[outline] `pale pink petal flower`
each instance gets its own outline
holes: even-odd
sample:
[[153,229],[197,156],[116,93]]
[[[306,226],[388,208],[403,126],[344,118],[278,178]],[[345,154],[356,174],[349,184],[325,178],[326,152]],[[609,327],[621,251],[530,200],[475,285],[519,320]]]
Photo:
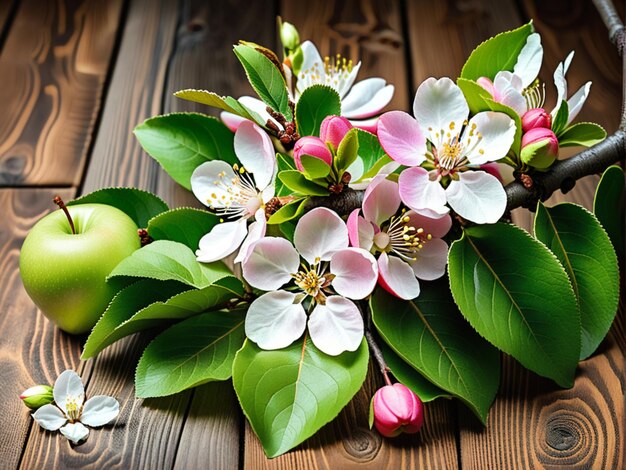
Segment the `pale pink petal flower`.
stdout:
[[368,252],[362,249],[356,248],[346,248],[334,253],[330,261],[330,271],[335,277],[332,282],[332,286],[339,295],[356,300],[362,299],[368,296],[373,290],[377,282],[378,272],[376,259]]
[[325,305],[317,305],[309,317],[308,327],[311,339],[316,347],[328,355],[336,356],[346,351],[356,351],[360,345],[364,334],[364,326],[362,317],[359,310],[353,302],[340,296],[329,296]]
[[329,209],[320,207],[313,210],[301,217],[296,227],[294,235],[294,244],[296,249],[305,260],[311,264],[315,264],[320,261],[329,261],[334,253],[348,246],[348,230],[345,223],[336,213]]
[[419,296],[420,290],[420,286],[415,274],[411,267],[406,262],[395,256],[388,256],[387,253],[382,253],[378,259],[379,275],[379,284],[386,290],[393,295],[406,300],[410,300]]

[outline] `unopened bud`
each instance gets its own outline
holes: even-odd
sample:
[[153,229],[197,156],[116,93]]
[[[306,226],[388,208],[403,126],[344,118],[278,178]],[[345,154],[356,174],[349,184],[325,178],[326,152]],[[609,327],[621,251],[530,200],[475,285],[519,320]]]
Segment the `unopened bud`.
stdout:
[[522,139],[521,160],[526,164],[534,168],[542,170],[551,166],[553,162],[557,159],[559,150],[559,145],[557,137],[550,129],[542,128],[534,128],[523,135]]
[[301,161],[302,155],[309,155],[321,159],[330,166],[333,158],[331,152],[324,142],[319,138],[312,136],[306,136],[299,139],[295,144],[293,153],[296,166],[299,171],[304,171]]
[[52,403],[54,401],[53,392],[53,388],[47,385],[38,385],[25,390],[19,397],[28,408],[35,410],[44,405]]
[[541,108],[534,108],[529,110],[523,115],[521,119],[523,132],[526,133],[535,128],[540,128],[551,129],[551,116],[545,109]]
[[280,35],[281,41],[285,49],[289,51],[293,51],[299,46],[300,42],[299,34],[297,30],[293,24],[287,22],[283,22],[281,28]]
[[408,433],[414,433],[418,432],[422,425],[424,420],[423,405],[418,396],[407,387],[399,382],[394,384],[382,387],[375,394],[372,402],[374,418],[374,424],[377,430],[385,437],[395,437],[403,432]]
[[349,120],[347,118],[339,116],[328,116],[322,121],[320,129],[320,138],[326,142],[330,142],[336,150],[345,136],[353,127]]

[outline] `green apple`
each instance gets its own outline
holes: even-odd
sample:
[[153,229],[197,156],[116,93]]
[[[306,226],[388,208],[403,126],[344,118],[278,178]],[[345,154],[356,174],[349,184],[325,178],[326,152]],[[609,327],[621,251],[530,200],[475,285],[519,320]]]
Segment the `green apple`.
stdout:
[[[118,263],[141,246],[137,226],[131,218],[119,209],[103,204],[84,204],[67,207],[75,228],[74,234],[67,215],[61,209],[49,214],[37,222],[25,239],[20,256],[20,272],[26,291],[41,311],[61,329],[69,333],[78,334],[89,331],[100,317],[118,289],[106,281],[106,277]],[[65,207],[61,201],[59,205]]]

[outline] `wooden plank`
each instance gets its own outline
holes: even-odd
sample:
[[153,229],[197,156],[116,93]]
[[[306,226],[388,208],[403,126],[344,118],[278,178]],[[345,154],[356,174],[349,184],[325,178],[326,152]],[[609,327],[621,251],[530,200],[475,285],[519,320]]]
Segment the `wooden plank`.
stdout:
[[48,2],[24,0],[19,7],[0,57],[0,102],[4,104],[0,119],[0,185],[76,185],[81,177],[94,126],[99,112],[101,99],[119,22],[122,0],[102,2],[97,0]]
[[3,468],[16,468],[19,463],[23,446],[32,424],[30,413],[18,398],[19,393],[35,384],[51,384],[64,369],[77,367],[80,343],[68,335],[56,333],[56,328],[36,308],[24,290],[19,273],[19,250],[29,230],[42,216],[56,208],[51,199],[57,194],[66,199],[73,197],[74,191],[70,189],[58,190],[41,188],[37,189],[0,189],[0,203],[3,215],[0,231],[0,271],[2,278],[0,289],[0,336],[0,381],[3,385],[4,398],[0,403],[0,414],[3,420],[2,438],[0,442],[0,461]]
[[[457,467],[457,457],[454,409],[442,402],[428,406],[425,426],[419,435],[406,436],[393,440],[384,439],[375,431],[370,430],[367,422],[370,398],[382,384],[379,374],[372,369],[362,389],[336,419],[295,450],[272,460],[268,460],[250,426],[246,424],[244,455],[245,467],[252,468],[449,468]],[[407,110],[409,95],[403,33],[401,21],[402,13],[399,2],[346,1],[336,3],[325,1],[304,5],[289,1],[282,5],[281,16],[299,29],[301,39],[312,39],[324,55],[339,52],[353,60],[363,60],[360,77],[381,76],[396,86],[394,99],[390,106]]]
[[[26,468],[68,467],[169,468],[173,466],[179,436],[190,395],[185,393],[169,398],[154,400],[135,400],[133,382],[135,366],[142,351],[147,344],[146,336],[135,336],[117,343],[100,354],[96,359],[81,363],[78,368],[84,380],[88,381],[87,394],[104,394],[116,397],[121,405],[120,415],[115,424],[93,432],[87,441],[74,449],[61,436],[33,429],[25,450],[22,466]],[[167,0],[135,0],[130,6],[120,49],[86,179],[83,189],[87,192],[103,186],[134,186],[150,190],[156,189],[157,164],[143,154],[131,131],[134,126],[149,117],[159,113],[168,61],[173,49],[178,15],[178,4]],[[72,360],[78,358],[78,351],[71,350]]]
[[[164,112],[192,111],[216,114],[211,108],[174,98],[171,93],[184,88],[200,88],[234,96],[250,94],[250,88],[242,68],[232,51],[232,45],[243,39],[270,46],[274,45],[274,9],[271,4],[241,0],[227,3],[219,2],[208,3],[200,0],[190,0],[183,3],[175,50],[170,62],[165,90]],[[208,384],[192,391],[190,406],[180,438],[174,466],[181,469],[190,468],[238,468],[239,462],[241,413],[231,381]],[[201,206],[192,194],[176,184],[161,170],[158,179],[158,193],[174,206]],[[234,12],[246,12],[238,15],[236,23],[232,21]],[[258,28],[259,23],[265,27]]]
[[10,26],[9,22],[10,18],[11,12],[16,5],[14,1],[6,0],[0,3],[0,50],[1,50],[3,39]]
[[[500,392],[491,411],[486,430],[478,429],[465,409],[461,413],[461,456],[463,468],[473,469],[492,468],[512,469],[569,467],[576,468],[624,468],[624,421],[625,417],[623,392],[626,381],[626,362],[624,358],[624,329],[625,317],[623,307],[610,333],[594,356],[580,364],[574,388],[567,390],[559,389],[555,384],[528,371],[511,358],[504,359]],[[611,133],[616,129],[619,115],[621,73],[620,62],[592,5],[586,2],[550,2],[526,1],[525,6],[537,29],[541,33],[544,47],[544,67],[540,76],[546,83],[548,110],[553,106],[556,94],[553,88],[552,74],[556,66],[572,49],[576,49],[576,55],[567,75],[571,94],[587,80],[594,80],[591,95],[578,119],[599,122]],[[591,176],[579,181],[574,190],[565,195],[557,192],[547,201],[549,205],[571,200],[591,209],[597,177]],[[514,221],[529,230],[532,224],[532,213],[518,209]]]

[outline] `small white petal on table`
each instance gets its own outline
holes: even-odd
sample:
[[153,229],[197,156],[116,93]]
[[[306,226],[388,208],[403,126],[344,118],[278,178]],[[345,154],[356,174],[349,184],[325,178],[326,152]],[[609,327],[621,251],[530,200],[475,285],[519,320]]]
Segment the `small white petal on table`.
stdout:
[[83,405],[84,399],[84,387],[80,378],[73,370],[66,370],[56,379],[53,390],[54,401],[59,408],[67,415],[66,403],[68,398],[75,400],[77,408],[79,408]]
[[107,396],[99,395],[88,399],[85,404],[80,419],[81,422],[89,426],[96,427],[105,425],[115,419],[119,413],[119,402],[114,398]]
[[38,409],[32,416],[39,425],[43,428],[50,431],[55,431],[65,424],[67,420],[64,414],[57,406],[50,404],[46,404]]
[[89,429],[79,422],[69,423],[62,427],[60,431],[67,439],[76,444],[83,440],[87,438],[89,434]]

